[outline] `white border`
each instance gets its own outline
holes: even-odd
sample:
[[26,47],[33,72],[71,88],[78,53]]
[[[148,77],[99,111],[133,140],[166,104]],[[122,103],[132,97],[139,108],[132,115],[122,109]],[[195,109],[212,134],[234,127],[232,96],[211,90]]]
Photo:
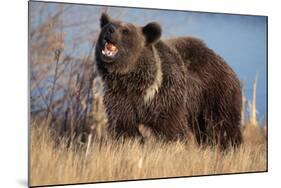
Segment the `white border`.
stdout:
[[[281,68],[280,55],[280,38],[281,32],[280,25],[280,6],[278,1],[270,0],[192,0],[184,1],[180,0],[166,1],[159,1],[145,0],[133,1],[129,0],[116,2],[112,0],[66,0],[67,2],[127,6],[185,10],[234,13],[246,14],[269,15],[269,117],[269,173],[219,176],[187,178],[160,180],[138,181],[132,182],[112,183],[72,186],[69,187],[130,187],[148,187],[152,186],[157,187],[224,187],[249,187],[262,188],[270,186],[269,184],[278,185],[280,177],[280,144],[281,124],[280,115],[281,108],[280,100],[281,96],[280,87],[280,75]],[[0,187],[27,187],[27,177],[27,79],[27,1],[19,0],[2,1],[0,14],[1,24],[1,34],[0,77],[1,92],[0,101],[1,107],[0,152]]]

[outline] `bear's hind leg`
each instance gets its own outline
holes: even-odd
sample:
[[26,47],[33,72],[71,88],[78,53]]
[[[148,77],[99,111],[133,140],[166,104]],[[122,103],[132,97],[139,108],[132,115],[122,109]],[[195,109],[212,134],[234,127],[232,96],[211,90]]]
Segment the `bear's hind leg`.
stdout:
[[222,151],[225,150],[230,147],[236,148],[241,145],[242,141],[243,141],[242,136],[242,134],[239,126],[236,126],[233,124],[225,122],[222,121],[222,122],[216,124],[214,128],[213,137],[215,137],[215,141],[217,145]]

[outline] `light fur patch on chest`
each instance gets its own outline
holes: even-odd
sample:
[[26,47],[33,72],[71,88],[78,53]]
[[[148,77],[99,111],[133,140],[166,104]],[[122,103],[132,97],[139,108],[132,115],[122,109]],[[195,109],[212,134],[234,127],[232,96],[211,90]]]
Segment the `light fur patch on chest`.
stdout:
[[160,87],[162,83],[162,79],[163,75],[162,76],[161,60],[157,51],[154,46],[152,48],[154,56],[156,69],[156,74],[154,80],[154,82],[145,90],[144,101],[147,104],[154,99],[155,96],[159,90]]

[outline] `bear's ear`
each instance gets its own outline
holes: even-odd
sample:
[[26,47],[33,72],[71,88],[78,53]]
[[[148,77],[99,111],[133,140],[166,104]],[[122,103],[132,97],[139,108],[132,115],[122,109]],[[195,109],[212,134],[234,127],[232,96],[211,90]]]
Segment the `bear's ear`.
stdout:
[[161,35],[161,28],[160,24],[159,24],[155,22],[150,22],[152,23],[149,23],[145,26],[142,28],[142,31],[146,39],[146,45],[152,44],[158,41]]
[[111,19],[110,18],[107,13],[102,13],[100,20],[100,27],[102,28],[103,27],[110,22]]

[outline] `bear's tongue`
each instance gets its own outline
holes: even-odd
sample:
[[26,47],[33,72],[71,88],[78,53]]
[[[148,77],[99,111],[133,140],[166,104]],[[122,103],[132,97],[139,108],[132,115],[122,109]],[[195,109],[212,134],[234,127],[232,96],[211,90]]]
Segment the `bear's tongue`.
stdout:
[[118,51],[118,48],[116,46],[109,42],[106,42],[105,45],[104,49],[102,50],[102,54],[106,56],[112,57],[116,55]]

